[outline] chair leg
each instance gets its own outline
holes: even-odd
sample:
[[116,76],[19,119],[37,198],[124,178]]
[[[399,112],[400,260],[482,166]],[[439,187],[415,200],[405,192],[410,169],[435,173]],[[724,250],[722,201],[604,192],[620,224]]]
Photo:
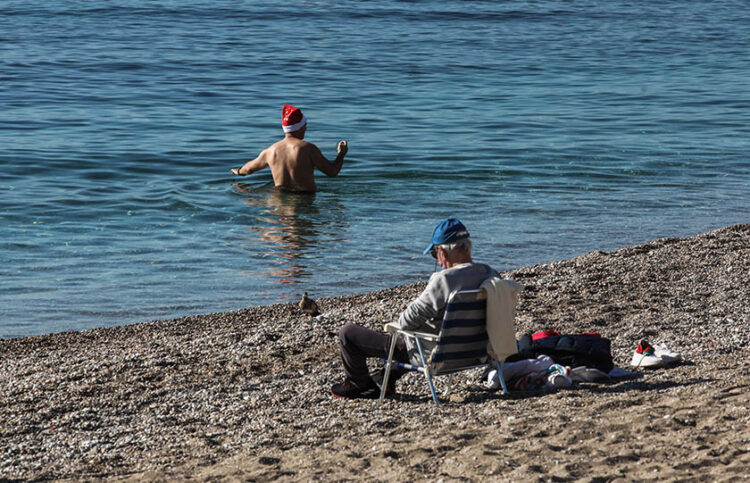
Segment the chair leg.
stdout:
[[382,382],[379,400],[382,403],[384,400],[387,389],[387,385],[389,380],[392,363],[393,356],[399,335],[396,331],[392,336],[391,344],[390,345],[388,358],[386,363],[384,376]]
[[455,374],[449,374],[448,378],[447,385],[443,393],[443,397],[447,397],[449,394],[451,390],[454,377]]
[[502,367],[503,363],[499,362],[496,360],[495,362],[496,368],[500,381],[503,392],[504,395],[508,395],[508,391],[506,383],[504,379],[502,371]]
[[436,393],[431,373],[429,368],[419,339],[415,337],[414,339],[416,343],[422,363],[424,373],[427,380],[430,391],[433,399],[436,405],[439,405],[439,401]]

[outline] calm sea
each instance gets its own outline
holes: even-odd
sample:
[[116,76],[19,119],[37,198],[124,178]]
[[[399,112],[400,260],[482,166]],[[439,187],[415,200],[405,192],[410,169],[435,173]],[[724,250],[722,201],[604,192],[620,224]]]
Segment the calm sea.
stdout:
[[[304,290],[317,297],[356,293],[426,279],[436,266],[421,254],[437,221],[452,214],[465,222],[475,241],[475,258],[503,270],[570,257],[598,249],[610,250],[664,236],[687,236],[730,224],[750,222],[750,10],[746,1],[402,1],[344,2],[83,0],[0,1],[0,338],[114,325],[296,300]],[[228,172],[280,137],[281,104],[300,105],[310,121],[306,137],[333,159],[337,140],[348,139],[351,150],[339,178],[319,175],[317,196],[274,192],[269,171],[238,179]]]

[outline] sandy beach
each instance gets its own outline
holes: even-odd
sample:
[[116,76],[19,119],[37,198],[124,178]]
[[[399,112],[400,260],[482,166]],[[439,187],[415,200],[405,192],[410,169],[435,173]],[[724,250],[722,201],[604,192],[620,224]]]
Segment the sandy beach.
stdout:
[[425,284],[406,285],[360,295],[317,300],[324,314],[314,319],[306,316],[293,304],[253,307],[237,311],[116,327],[0,341],[0,479],[231,480],[365,480],[519,481],[704,480],[714,481],[750,479],[750,225],[736,225],[685,239],[662,239],[608,253],[593,252],[572,259],[505,272],[503,276],[525,285],[518,309],[517,335],[550,328],[566,333],[596,331],[611,340],[615,364],[627,370],[639,338],[663,342],[682,353],[686,362],[667,368],[637,371],[642,377],[605,384],[583,383],[552,393],[513,393],[507,396],[484,389],[475,373],[460,378],[449,399],[436,408],[421,378],[411,374],[399,382],[397,395],[383,404],[370,400],[341,400],[330,397],[329,386],[343,377],[337,347],[337,331],[345,322],[358,322],[376,329],[395,318]]

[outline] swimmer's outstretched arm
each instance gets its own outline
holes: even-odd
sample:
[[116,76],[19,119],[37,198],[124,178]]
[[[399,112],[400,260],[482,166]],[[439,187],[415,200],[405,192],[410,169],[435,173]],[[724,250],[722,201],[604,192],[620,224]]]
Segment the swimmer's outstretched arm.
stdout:
[[258,157],[246,163],[242,166],[238,168],[233,168],[230,170],[233,174],[242,176],[251,174],[264,168],[268,166],[266,159],[266,151],[264,150]]
[[329,161],[315,146],[312,159],[315,166],[321,171],[328,176],[333,177],[337,176],[343,165],[344,158],[348,151],[348,145],[347,141],[343,140],[338,142],[337,149],[338,155],[333,162]]

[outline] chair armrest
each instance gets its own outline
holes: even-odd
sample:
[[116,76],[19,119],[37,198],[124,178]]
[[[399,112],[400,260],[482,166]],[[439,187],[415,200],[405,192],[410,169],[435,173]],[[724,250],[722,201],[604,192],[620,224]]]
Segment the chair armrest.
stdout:
[[384,329],[387,333],[398,333],[427,340],[434,341],[438,341],[438,334],[415,331],[405,329],[401,329],[396,322],[392,322],[385,324]]
[[414,331],[400,330],[400,332],[409,335],[422,339],[438,342],[439,338],[438,334],[419,332]]

